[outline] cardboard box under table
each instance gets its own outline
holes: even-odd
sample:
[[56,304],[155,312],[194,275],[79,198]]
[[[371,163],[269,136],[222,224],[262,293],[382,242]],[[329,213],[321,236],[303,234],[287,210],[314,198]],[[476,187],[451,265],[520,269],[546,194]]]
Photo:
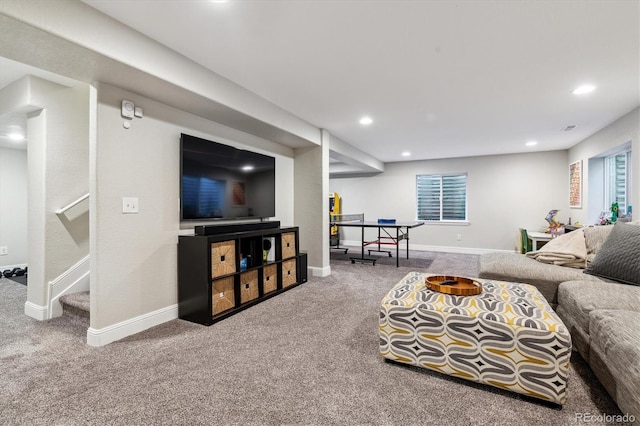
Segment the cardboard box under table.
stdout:
[[494,281],[481,281],[483,289],[480,294],[473,296],[458,296],[439,293],[426,289],[425,280],[430,274],[411,272],[392,288],[381,302],[379,329],[381,355],[389,360],[418,366],[472,381],[486,384],[562,405],[567,401],[567,381],[571,351],[571,338],[568,330],[536,288],[532,285]]

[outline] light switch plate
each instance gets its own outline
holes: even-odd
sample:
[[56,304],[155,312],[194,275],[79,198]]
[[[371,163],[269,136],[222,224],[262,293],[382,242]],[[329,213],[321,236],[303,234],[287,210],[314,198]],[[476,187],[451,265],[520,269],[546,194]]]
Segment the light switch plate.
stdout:
[[138,213],[139,211],[138,209],[139,201],[137,197],[123,197],[122,200],[122,213],[127,213],[129,214],[134,213]]

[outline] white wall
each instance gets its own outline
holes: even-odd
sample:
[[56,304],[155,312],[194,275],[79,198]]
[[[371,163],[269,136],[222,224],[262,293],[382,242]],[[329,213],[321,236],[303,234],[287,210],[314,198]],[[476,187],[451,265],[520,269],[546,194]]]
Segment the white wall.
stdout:
[[331,137],[328,131],[322,130],[322,146],[315,148],[296,149],[294,173],[295,178],[294,195],[295,202],[294,207],[296,225],[300,227],[299,237],[301,250],[308,251],[308,264],[311,274],[315,276],[326,276],[330,274],[329,260],[328,239],[329,234],[327,208],[328,202],[324,195],[328,193],[329,178],[328,174],[329,152],[329,142]]
[[27,151],[0,147],[0,246],[8,247],[8,255],[0,257],[0,271],[22,265],[26,265],[28,261],[27,208],[27,193],[28,189],[27,168]]
[[28,222],[24,233],[27,245],[27,261],[29,268],[29,283],[25,308],[27,314],[39,319],[44,319],[48,303],[48,285],[89,253],[89,234],[88,211],[81,212],[72,218],[57,216],[55,211],[88,192],[89,146],[88,140],[89,106],[88,85],[66,87],[34,77],[27,76],[3,88],[0,106],[0,112],[17,111],[28,111],[27,127],[28,143],[27,168],[28,183],[23,203],[26,213],[23,218]]
[[88,85],[69,88],[34,77],[27,77],[29,84],[30,105],[42,108],[28,115],[29,154],[28,158],[29,180],[29,273],[28,302],[40,306],[48,306],[48,285],[89,253],[89,216],[86,204],[83,211],[73,217],[58,216],[55,212],[88,192],[89,145],[88,140],[89,107]]
[[598,170],[591,170],[590,166],[602,167],[597,161],[589,160],[607,151],[631,141],[632,145],[632,188],[630,203],[635,210],[634,218],[638,219],[638,206],[640,202],[640,108],[637,108],[576,145],[569,150],[569,162],[582,160],[583,168],[583,201],[581,209],[572,209],[572,213],[575,218],[584,224],[593,224],[602,208],[602,200],[597,198],[602,197],[602,183],[593,180]]
[[[411,221],[416,219],[416,175],[438,173],[468,173],[467,191],[469,225],[429,224],[410,231],[410,243],[413,248],[471,252],[480,252],[485,249],[498,250],[515,250],[518,243],[518,227],[538,230],[547,224],[544,218],[551,209],[559,209],[558,219],[566,223],[571,213],[568,209],[568,174],[567,151],[548,152],[419,161],[386,164],[384,173],[374,177],[330,179],[330,192],[337,192],[342,198],[342,213],[347,214],[364,213],[367,220],[376,220],[380,218],[394,218],[399,221]],[[351,241],[360,241],[360,230],[342,228],[342,238]],[[462,241],[456,240],[459,233]]]
[[[175,305],[177,301],[177,235],[181,233],[179,217],[179,148],[180,134],[184,133],[276,156],[276,218],[285,226],[293,225],[294,154],[292,149],[203,119],[141,96],[109,85],[96,83],[97,97],[96,137],[91,146],[91,329],[98,330]],[[131,128],[125,130],[120,114],[121,102],[125,98],[144,109],[144,118],[130,120]],[[122,197],[139,197],[139,214],[121,214]]]

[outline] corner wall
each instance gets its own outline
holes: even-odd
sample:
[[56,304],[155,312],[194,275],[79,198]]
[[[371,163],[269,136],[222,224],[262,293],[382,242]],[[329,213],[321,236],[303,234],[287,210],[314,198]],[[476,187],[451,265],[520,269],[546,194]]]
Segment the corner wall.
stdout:
[[73,87],[66,87],[28,75],[3,89],[2,112],[10,109],[28,111],[27,128],[28,143],[27,166],[28,181],[27,200],[28,210],[25,216],[27,221],[27,261],[29,268],[29,281],[25,314],[41,320],[48,318],[49,292],[50,283],[87,255],[89,251],[89,236],[88,211],[71,219],[57,216],[55,211],[88,192],[88,171],[89,167],[88,150],[89,101],[88,86],[83,84]]
[[[91,327],[88,333],[88,344],[102,345],[177,316],[177,251],[178,235],[190,231],[180,230],[179,209],[179,142],[181,132],[231,145],[253,149],[276,157],[276,218],[285,226],[293,226],[293,150],[276,143],[241,132],[195,116],[128,91],[102,83],[96,83],[96,121],[95,138],[91,146]],[[121,102],[126,98],[144,109],[144,117],[127,120],[120,116]],[[137,197],[139,201],[139,214],[122,214],[122,197]],[[123,127],[125,120],[132,125],[128,130]]]
[[0,147],[0,246],[8,247],[8,255],[0,256],[0,271],[27,264],[28,260],[27,244],[28,240],[27,227],[27,193],[28,189],[27,168],[27,151]]
[[632,187],[630,203],[634,209],[634,219],[638,220],[640,204],[640,106],[576,145],[569,150],[569,163],[582,159],[583,175],[583,200],[581,209],[571,209],[573,216],[583,224],[593,224],[598,214],[603,208],[601,200],[596,199],[602,197],[602,192],[591,178],[594,173],[590,166],[599,166],[588,160],[603,153],[630,141],[632,142]]
[[[545,218],[550,209],[560,209],[558,219],[566,223],[571,213],[568,208],[568,174],[567,151],[548,152],[416,161],[385,164],[385,172],[373,177],[330,179],[330,192],[337,192],[342,198],[342,213],[347,214],[364,213],[367,220],[375,220],[379,218],[394,218],[399,221],[416,221],[416,174],[468,173],[467,190],[469,224],[427,224],[409,231],[411,247],[418,249],[476,253],[488,250],[515,250],[518,245],[518,228],[522,227],[532,230],[538,230],[547,225]],[[361,238],[359,229],[342,228],[342,240],[359,242]]]

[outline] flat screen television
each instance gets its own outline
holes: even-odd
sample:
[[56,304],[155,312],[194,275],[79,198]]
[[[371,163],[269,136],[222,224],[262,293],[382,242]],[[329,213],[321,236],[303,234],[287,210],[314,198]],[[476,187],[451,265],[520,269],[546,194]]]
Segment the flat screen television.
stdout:
[[181,134],[180,207],[181,221],[206,221],[210,220],[267,218],[275,216],[275,157],[265,155],[185,134]]

